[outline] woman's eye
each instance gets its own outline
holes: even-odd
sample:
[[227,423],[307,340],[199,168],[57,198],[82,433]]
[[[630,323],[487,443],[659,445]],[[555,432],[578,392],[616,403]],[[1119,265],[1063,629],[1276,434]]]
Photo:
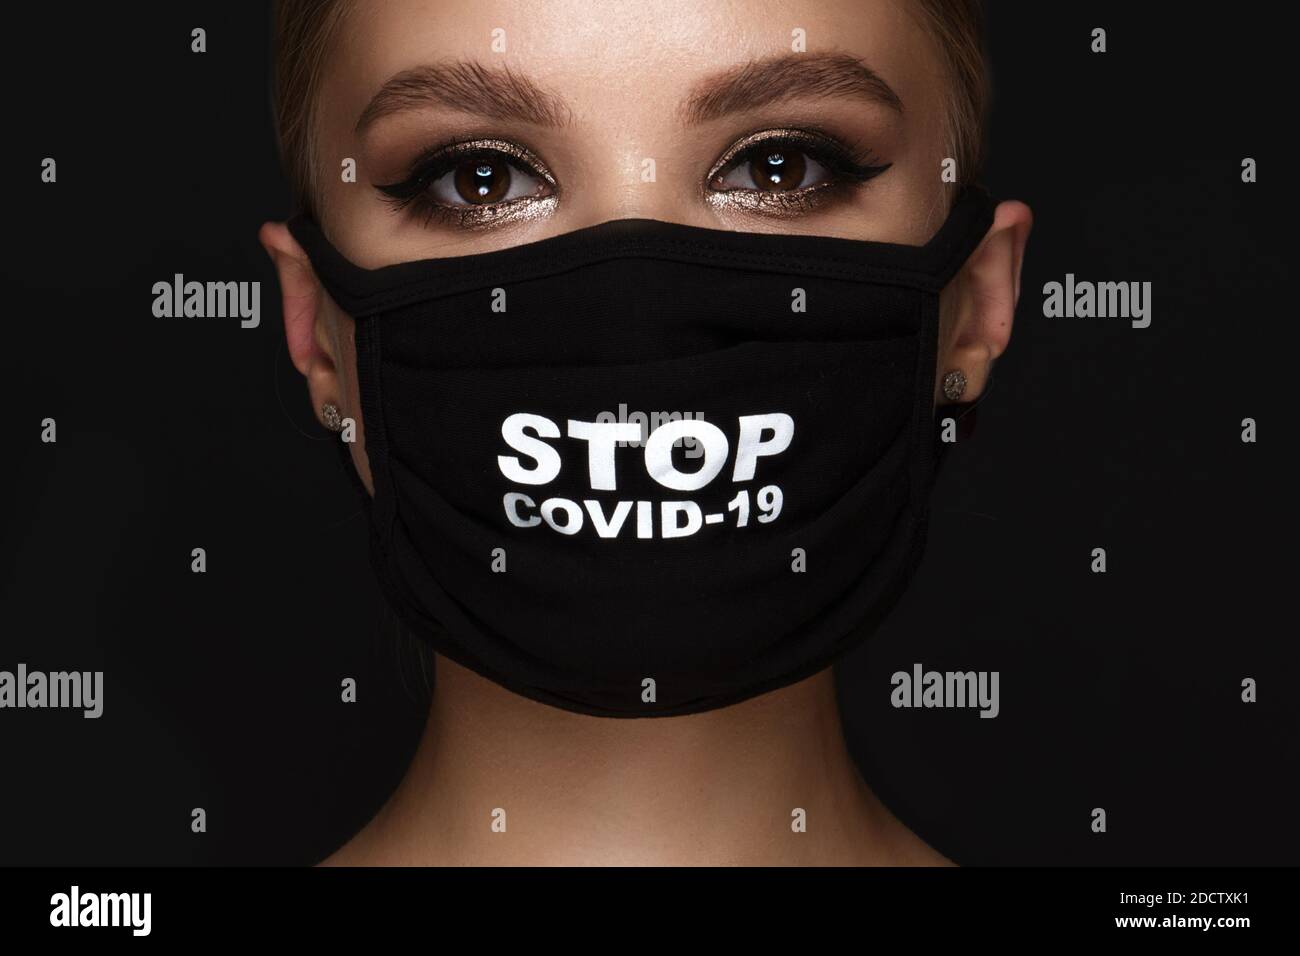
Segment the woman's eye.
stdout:
[[452,168],[429,183],[427,188],[430,198],[444,205],[453,206],[470,205],[474,206],[491,205],[543,194],[548,183],[541,177],[521,168],[504,157],[485,154],[459,159]]
[[871,149],[853,148],[824,133],[791,128],[752,134],[733,144],[718,161],[708,179],[711,202],[726,203],[728,208],[742,208],[763,212],[811,211],[813,202],[820,206],[849,197],[851,190],[886,171],[891,164],[878,162]]
[[830,170],[811,156],[803,149],[795,147],[759,145],[751,148],[737,157],[713,177],[712,188],[720,191],[751,189],[767,192],[782,192],[813,187],[834,181],[834,177]]
[[503,141],[479,141],[442,147],[416,163],[404,181],[388,184],[374,184],[386,201],[398,210],[409,210],[426,224],[435,220],[445,221],[455,225],[484,225],[520,215],[526,208],[537,208],[537,201],[546,200],[553,206],[558,190],[556,182],[539,159],[526,149]]

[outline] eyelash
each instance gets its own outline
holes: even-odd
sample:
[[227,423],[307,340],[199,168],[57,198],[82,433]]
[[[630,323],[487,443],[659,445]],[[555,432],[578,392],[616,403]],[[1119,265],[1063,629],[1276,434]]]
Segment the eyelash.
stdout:
[[[537,203],[552,202],[559,196],[558,183],[532,151],[504,140],[453,141],[428,149],[416,158],[406,179],[392,184],[374,184],[395,211],[409,211],[426,226],[434,221],[464,228],[492,225],[515,212],[526,215],[529,209],[538,214]],[[806,129],[781,129],[751,134],[731,146],[709,172],[703,191],[709,201],[741,206],[756,212],[804,212],[820,207],[825,200],[860,186],[886,171],[892,164],[878,162],[870,149],[857,153],[827,134]],[[479,158],[502,160],[516,170],[541,179],[553,191],[545,196],[525,196],[490,204],[458,206],[436,201],[429,194],[429,188],[466,159]],[[783,191],[771,191],[740,187],[718,190],[711,184],[734,169],[773,149],[797,149],[824,167],[834,178],[825,182]]]

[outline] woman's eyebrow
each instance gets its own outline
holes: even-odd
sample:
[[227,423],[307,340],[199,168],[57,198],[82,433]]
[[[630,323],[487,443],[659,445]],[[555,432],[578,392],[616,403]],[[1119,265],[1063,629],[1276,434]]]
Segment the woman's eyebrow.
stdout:
[[[498,120],[512,120],[553,127],[569,124],[573,114],[562,98],[505,67],[488,67],[473,60],[422,65],[401,71],[387,80],[361,113],[354,131],[359,135],[383,116],[434,105]],[[846,54],[786,54],[744,63],[699,81],[680,109],[684,122],[692,126],[727,114],[798,96],[855,97],[879,103],[900,114],[904,106],[895,91],[859,58]]]
[[424,65],[401,71],[387,80],[362,112],[354,131],[359,135],[380,118],[395,113],[434,105],[495,119],[519,121],[545,126],[563,126],[571,120],[571,112],[561,98],[505,67],[488,67],[472,60]]
[[902,101],[892,88],[861,59],[847,54],[784,54],[744,63],[698,82],[679,110],[686,125],[700,124],[730,113],[754,108],[798,96],[833,97],[854,97],[878,103],[901,115],[903,111]]

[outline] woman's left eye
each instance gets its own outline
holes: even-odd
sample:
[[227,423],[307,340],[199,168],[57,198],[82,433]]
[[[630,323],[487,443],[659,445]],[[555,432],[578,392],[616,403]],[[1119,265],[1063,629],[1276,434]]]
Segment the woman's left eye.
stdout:
[[805,130],[792,129],[770,131],[749,136],[734,144],[716,164],[708,179],[709,189],[716,193],[737,193],[754,197],[770,196],[780,200],[782,194],[792,194],[790,200],[837,186],[862,183],[884,172],[890,164],[876,162],[872,152],[856,152],[830,136]]
[[833,181],[832,172],[801,148],[786,146],[764,146],[760,144],[733,159],[728,166],[714,175],[711,186],[720,191],[739,189],[755,189],[767,192],[781,192],[808,188]]

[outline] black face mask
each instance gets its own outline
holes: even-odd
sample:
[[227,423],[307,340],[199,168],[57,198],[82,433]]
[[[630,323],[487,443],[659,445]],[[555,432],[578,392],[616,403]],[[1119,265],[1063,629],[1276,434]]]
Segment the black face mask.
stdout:
[[343,442],[339,448],[370,513],[373,563],[386,596],[407,625],[446,656],[523,696],[576,712],[622,717],[679,715],[724,706],[808,677],[823,669],[869,634],[897,600],[920,560],[940,445],[933,399],[940,293],[992,224],[992,202],[982,190],[967,190],[933,240],[919,247],[822,237],[736,233],[644,220],[619,220],[492,253],[362,269],[342,258],[310,220],[298,217],[289,225],[334,301],[355,318],[359,392],[374,498],[365,493]]

